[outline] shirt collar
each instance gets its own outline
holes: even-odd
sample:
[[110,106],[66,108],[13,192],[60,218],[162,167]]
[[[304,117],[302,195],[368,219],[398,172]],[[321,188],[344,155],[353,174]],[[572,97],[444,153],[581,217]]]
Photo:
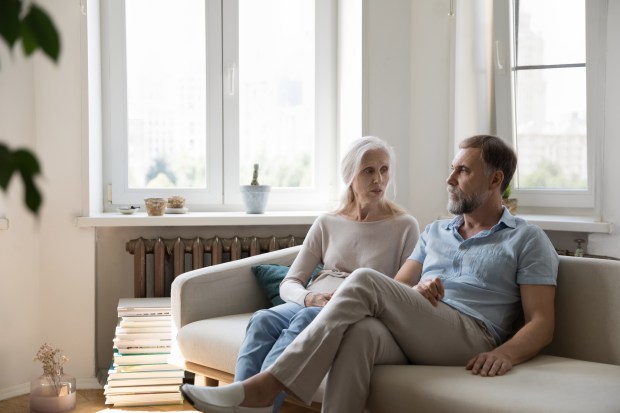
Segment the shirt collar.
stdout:
[[[516,228],[516,221],[515,217],[511,214],[505,206],[503,206],[503,212],[501,217],[497,224],[494,225],[488,232],[494,232],[505,227]],[[456,230],[463,224],[464,220],[462,215],[457,215],[451,220],[444,224],[443,228],[446,230]]]

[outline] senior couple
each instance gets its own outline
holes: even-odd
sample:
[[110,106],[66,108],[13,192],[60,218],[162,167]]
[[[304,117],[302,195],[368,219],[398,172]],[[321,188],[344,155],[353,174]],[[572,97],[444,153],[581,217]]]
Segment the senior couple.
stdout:
[[[554,296],[559,259],[551,243],[541,229],[513,216],[502,206],[501,194],[511,180],[516,167],[516,155],[500,138],[480,134],[464,140],[452,163],[447,181],[448,209],[456,217],[431,223],[420,236],[417,221],[385,197],[394,167],[394,152],[380,138],[368,137],[356,140],[342,160],[342,174],[347,190],[339,210],[319,217],[310,229],[301,249],[280,287],[285,304],[257,312],[251,319],[239,355],[233,384],[220,387],[181,386],[181,391],[194,407],[204,412],[277,412],[287,392],[309,404],[325,375],[327,380],[322,408],[324,412],[363,412],[369,392],[370,379],[374,365],[391,364],[462,365],[474,374],[491,377],[506,374],[513,366],[529,360],[551,341],[554,328]],[[324,269],[308,284],[311,275],[319,263]],[[521,315],[525,323],[515,332],[512,328]]]

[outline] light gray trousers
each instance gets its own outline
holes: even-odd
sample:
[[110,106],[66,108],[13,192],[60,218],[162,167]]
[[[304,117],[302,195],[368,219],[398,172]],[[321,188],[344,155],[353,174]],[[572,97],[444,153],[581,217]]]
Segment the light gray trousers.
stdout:
[[323,412],[342,413],[362,413],[366,403],[373,366],[377,364],[398,364],[463,365],[476,354],[490,350],[496,346],[491,335],[474,319],[465,315],[442,303],[436,307],[414,289],[391,279],[372,269],[358,269],[350,275],[315,319],[287,348],[284,352],[267,371],[273,375],[296,396],[305,402],[309,403],[325,375],[329,372],[323,403]]

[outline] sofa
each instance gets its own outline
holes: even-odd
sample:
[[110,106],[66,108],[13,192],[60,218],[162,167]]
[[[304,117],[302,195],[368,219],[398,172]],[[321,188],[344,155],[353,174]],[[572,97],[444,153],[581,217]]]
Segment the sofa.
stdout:
[[[373,372],[367,410],[372,413],[423,412],[589,412],[620,412],[620,261],[562,256],[560,260],[556,298],[556,327],[552,343],[533,359],[515,367],[504,376],[490,378],[473,375],[462,366],[448,367],[421,365],[378,365]],[[251,268],[260,264],[290,265],[299,250],[298,246],[184,273],[173,282],[171,293],[173,321],[176,339],[172,362],[196,374],[196,383],[208,385],[232,381],[237,353],[245,333],[246,324],[253,312],[270,305]],[[311,409],[319,410],[325,381],[314,397]]]

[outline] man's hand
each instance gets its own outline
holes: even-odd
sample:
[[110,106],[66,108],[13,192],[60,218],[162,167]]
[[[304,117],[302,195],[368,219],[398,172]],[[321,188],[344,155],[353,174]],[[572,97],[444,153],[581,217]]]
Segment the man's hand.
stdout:
[[442,283],[439,278],[434,278],[436,279],[422,282],[417,284],[412,287],[430,301],[433,306],[437,306],[440,300],[444,295],[444,288]]
[[313,293],[311,292],[305,296],[304,303],[305,307],[324,307],[329,301],[333,295],[333,293]]
[[491,377],[504,375],[507,372],[512,369],[513,364],[509,357],[494,350],[495,351],[481,353],[472,358],[466,365],[466,369],[472,371],[472,374],[479,375],[485,377]]
[[550,343],[553,336],[554,326],[554,306],[555,286],[549,285],[521,285],[521,299],[524,313],[525,325],[517,331],[512,338],[490,352],[480,353],[467,363],[466,368],[474,374],[491,377],[505,374],[515,366],[532,358],[543,348]]

